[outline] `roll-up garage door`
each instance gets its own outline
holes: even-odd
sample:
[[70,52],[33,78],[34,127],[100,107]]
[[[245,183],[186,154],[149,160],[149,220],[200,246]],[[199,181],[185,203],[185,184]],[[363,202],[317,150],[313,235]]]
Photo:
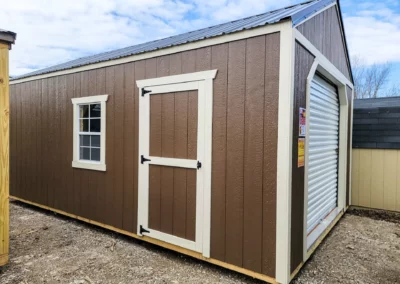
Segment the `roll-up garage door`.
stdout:
[[308,200],[307,223],[307,233],[309,233],[321,223],[324,219],[333,209],[337,207],[338,191],[338,160],[339,138],[339,102],[336,88],[321,77],[316,75],[312,81],[310,93],[310,113],[308,145]]

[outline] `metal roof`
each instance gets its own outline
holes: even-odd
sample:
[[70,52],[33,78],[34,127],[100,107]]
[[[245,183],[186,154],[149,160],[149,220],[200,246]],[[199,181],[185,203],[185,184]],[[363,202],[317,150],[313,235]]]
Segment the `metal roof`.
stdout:
[[377,108],[385,108],[396,107],[400,107],[400,97],[385,97],[383,98],[359,99],[355,100],[354,101],[354,109]]
[[276,23],[286,19],[291,19],[294,26],[295,25],[329,5],[336,2],[336,0],[314,0],[287,7],[234,21],[174,36],[141,44],[99,54],[85,57],[74,60],[18,76],[14,76],[12,80],[15,80],[42,74],[78,67],[95,63],[112,60],[133,55],[184,44],[233,33],[258,27]]

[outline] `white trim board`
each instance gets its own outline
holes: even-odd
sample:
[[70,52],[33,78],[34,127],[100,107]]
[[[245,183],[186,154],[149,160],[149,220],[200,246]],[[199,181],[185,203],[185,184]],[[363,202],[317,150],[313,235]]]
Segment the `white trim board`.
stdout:
[[290,81],[279,80],[279,95],[278,118],[277,178],[276,223],[276,280],[280,283],[285,284],[290,282],[291,234],[291,207],[292,157],[292,139],[293,117],[294,76],[294,70],[295,42],[292,25],[291,21],[286,23],[281,32],[280,39],[280,57],[279,78],[290,78]]
[[[137,81],[140,94],[144,90],[150,91],[139,97],[139,161],[138,200],[138,221],[137,234],[141,235],[141,226],[148,230],[148,233],[144,232],[145,235],[154,238],[201,253],[205,257],[210,258],[211,203],[211,166],[212,144],[212,120],[213,98],[213,79],[216,76],[217,70],[206,71]],[[149,164],[187,168],[196,170],[197,179],[196,184],[196,207],[195,242],[171,235],[159,232],[149,227],[148,219],[149,211]],[[149,156],[150,132],[150,95],[168,93],[185,90],[197,90],[198,94],[197,149],[197,159],[180,159]],[[141,164],[141,155],[150,160]],[[202,164],[198,169],[198,162]]]
[[[190,82],[186,84],[193,82],[210,79],[214,79],[217,73],[217,70],[209,70],[207,71],[203,71],[185,74],[176,75],[154,78],[150,79],[138,80],[136,85],[140,88],[151,86],[152,93],[156,93],[158,89],[157,86],[181,83]],[[194,83],[192,86],[188,85],[180,85],[186,90],[197,89]],[[181,88],[177,87],[179,89],[173,90],[166,90],[164,89],[171,86],[163,86],[163,92],[167,92],[180,91]]]
[[47,78],[80,72],[95,69],[111,66],[142,60],[185,51],[197,49],[204,47],[216,45],[239,40],[273,33],[280,32],[282,28],[289,22],[291,23],[291,20],[281,22],[247,30],[245,30],[229,34],[189,43],[156,50],[112,60],[106,61],[69,69],[57,71],[25,78],[18,79],[10,81],[10,85],[16,84],[24,82]]
[[339,81],[341,83],[344,85],[348,85],[349,87],[354,88],[354,87],[351,81],[345,77],[346,76],[334,66],[317,48],[296,29],[294,29],[294,31],[295,39],[309,51],[313,54],[321,67],[326,70],[330,70],[327,72],[322,71],[327,78],[335,82]]

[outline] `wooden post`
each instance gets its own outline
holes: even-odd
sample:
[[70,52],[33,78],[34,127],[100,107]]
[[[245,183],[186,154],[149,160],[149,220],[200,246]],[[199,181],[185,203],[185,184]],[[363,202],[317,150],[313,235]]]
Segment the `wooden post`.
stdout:
[[9,240],[9,50],[11,49],[11,45],[15,40],[16,34],[11,32],[5,31],[0,29],[0,266],[4,265],[8,262]]

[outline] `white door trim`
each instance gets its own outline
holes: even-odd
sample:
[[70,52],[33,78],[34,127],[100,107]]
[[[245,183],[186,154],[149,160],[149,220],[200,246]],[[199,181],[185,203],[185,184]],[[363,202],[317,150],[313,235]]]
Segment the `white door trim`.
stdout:
[[[210,258],[211,202],[211,166],[212,144],[212,130],[213,80],[216,76],[217,70],[206,71],[137,81],[140,95],[139,104],[139,175],[138,186],[139,190],[138,195],[138,221],[137,234],[142,235],[140,225],[151,232],[144,235],[157,239],[198,252],[202,253],[204,257]],[[197,176],[196,193],[196,227],[195,242],[148,228],[149,180],[149,164],[196,169]],[[197,159],[181,159],[157,157],[149,156],[150,128],[150,96],[154,94],[158,94],[182,91],[188,90],[198,90],[198,124]],[[141,159],[142,154],[148,160],[142,164]],[[198,162],[201,162],[201,167],[198,169]]]
[[[349,103],[347,99],[347,89],[346,85],[349,81],[342,75],[341,76],[336,73],[337,69],[332,67],[334,65],[328,64],[323,60],[321,63],[316,56],[307,78],[306,103],[307,116],[306,117],[306,132],[305,155],[305,167],[304,190],[303,240],[303,261],[305,262],[310,256],[312,252],[311,246],[320,236],[322,232],[326,230],[331,222],[344,210],[346,202],[346,177],[347,165],[348,113],[348,109]],[[310,89],[311,83],[317,71],[333,82],[337,87],[340,106],[339,123],[339,140],[338,175],[338,207],[334,210],[324,220],[313,232],[307,235],[307,222],[308,200],[308,156],[309,158],[308,151],[309,129]]]

